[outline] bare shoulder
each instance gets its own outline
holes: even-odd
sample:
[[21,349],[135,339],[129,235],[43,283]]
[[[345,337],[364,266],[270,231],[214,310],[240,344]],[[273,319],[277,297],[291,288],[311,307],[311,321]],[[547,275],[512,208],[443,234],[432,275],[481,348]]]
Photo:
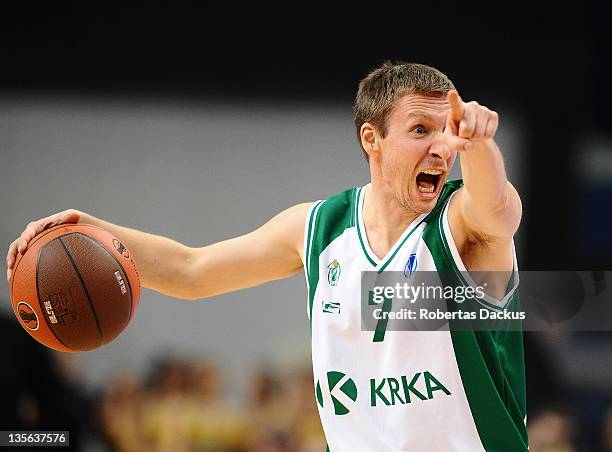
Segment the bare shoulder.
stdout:
[[466,204],[462,198],[467,195],[462,186],[450,200],[448,219],[450,230],[461,259],[468,271],[511,271],[514,265],[513,235],[503,236],[493,235],[468,225],[463,210]]
[[254,232],[264,240],[269,237],[274,237],[284,245],[297,251],[301,258],[304,235],[304,229],[307,214],[314,202],[306,202],[290,207],[276,215],[260,228]]
[[295,220],[305,221],[306,216],[310,208],[313,206],[314,202],[304,202],[306,203],[301,203],[288,208],[284,211]]
[[315,202],[307,202],[292,206],[281,212],[269,221],[271,223],[275,223],[276,226],[281,226],[285,228],[291,229],[293,234],[294,230],[300,229],[303,235],[304,224],[309,210],[314,203]]

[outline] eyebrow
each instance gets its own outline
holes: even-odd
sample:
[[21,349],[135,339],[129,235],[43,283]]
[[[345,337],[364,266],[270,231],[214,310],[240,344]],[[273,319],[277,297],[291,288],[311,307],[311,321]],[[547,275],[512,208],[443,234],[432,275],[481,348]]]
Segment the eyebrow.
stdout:
[[423,118],[433,119],[433,116],[430,114],[423,111],[417,110],[410,112],[406,117],[406,119],[410,119],[414,117],[425,117]]

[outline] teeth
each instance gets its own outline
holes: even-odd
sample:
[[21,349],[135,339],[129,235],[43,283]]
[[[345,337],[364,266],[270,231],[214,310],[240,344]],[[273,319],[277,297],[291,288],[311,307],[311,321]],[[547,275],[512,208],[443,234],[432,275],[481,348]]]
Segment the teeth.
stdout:
[[434,192],[434,188],[433,186],[429,188],[421,187],[423,186],[418,186],[420,192],[421,191],[423,193],[432,193]]
[[426,174],[434,175],[438,175],[442,174],[442,171],[438,170],[423,170],[422,172]]

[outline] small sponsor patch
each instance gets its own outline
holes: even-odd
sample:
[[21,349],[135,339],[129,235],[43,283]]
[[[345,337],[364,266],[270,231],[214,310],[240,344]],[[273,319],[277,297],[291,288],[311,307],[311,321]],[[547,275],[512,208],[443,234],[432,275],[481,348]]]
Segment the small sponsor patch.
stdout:
[[324,314],[325,313],[339,314],[340,312],[340,302],[328,301],[323,301],[322,306]]

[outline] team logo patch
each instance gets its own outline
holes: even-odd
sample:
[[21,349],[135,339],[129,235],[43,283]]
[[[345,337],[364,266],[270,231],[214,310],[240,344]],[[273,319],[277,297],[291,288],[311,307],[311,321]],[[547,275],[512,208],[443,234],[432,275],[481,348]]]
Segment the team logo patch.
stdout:
[[417,258],[416,257],[416,253],[411,253],[405,265],[404,270],[404,277],[409,278],[414,271],[416,271],[418,264]]
[[39,325],[37,315],[30,305],[25,302],[20,302],[17,307],[18,314],[24,325],[31,330],[37,330]]
[[[327,379],[330,396],[333,404],[335,415],[344,415],[348,414],[356,401],[357,397],[357,388],[353,379],[341,372],[337,371],[329,371],[327,374]],[[324,404],[320,381],[317,381],[315,390],[317,402],[322,409]]]
[[331,286],[337,286],[340,277],[341,271],[341,267],[339,262],[336,259],[327,266],[328,270],[328,281]]
[[340,302],[328,301],[323,301],[322,304],[322,309],[324,313],[340,314]]

